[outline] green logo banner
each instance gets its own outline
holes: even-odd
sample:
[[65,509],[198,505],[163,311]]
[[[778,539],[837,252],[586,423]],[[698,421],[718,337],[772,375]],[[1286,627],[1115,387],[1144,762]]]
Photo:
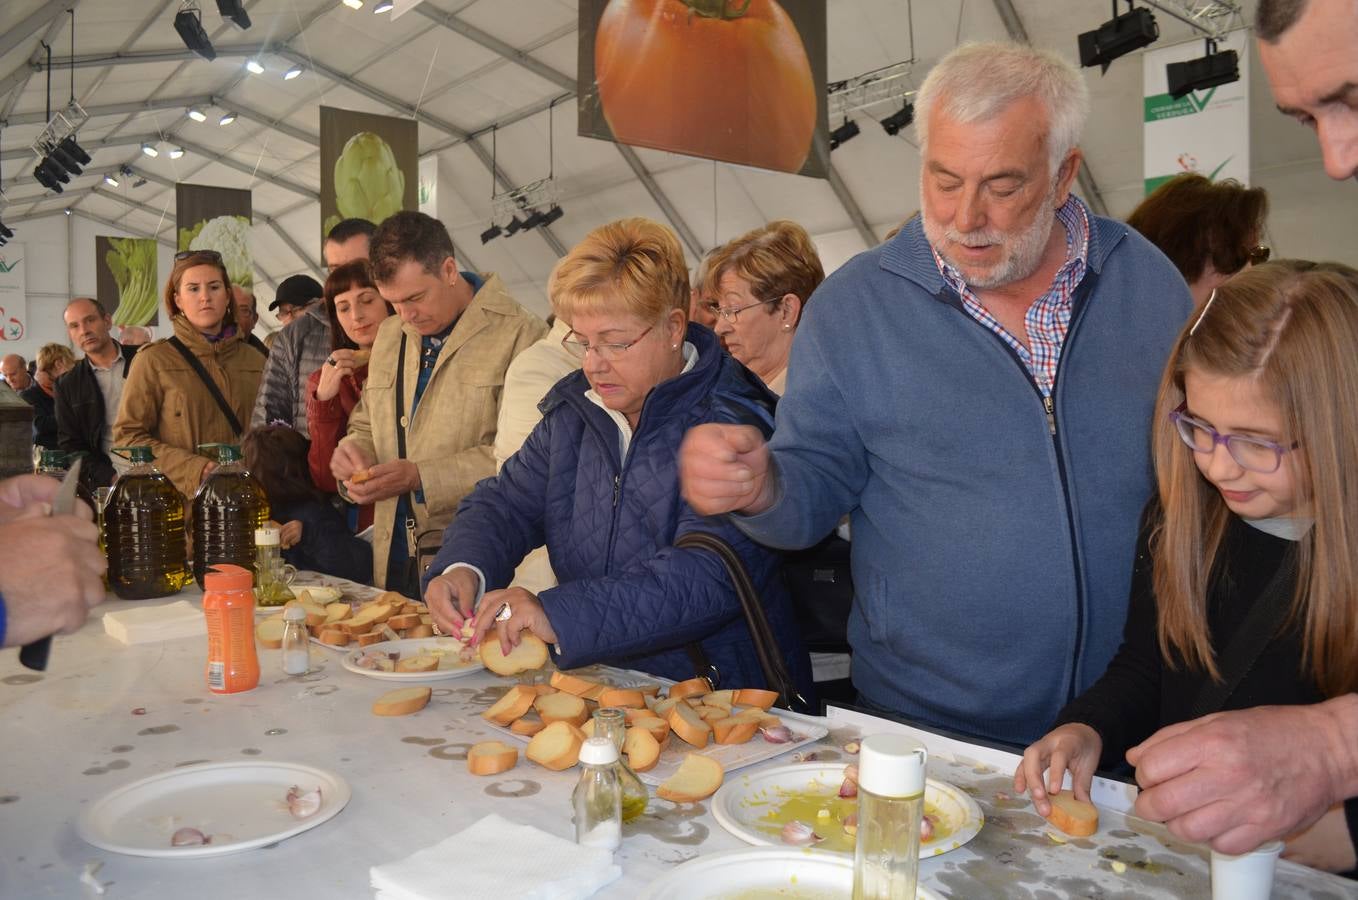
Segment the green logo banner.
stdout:
[[1215,87],[1202,94],[1194,92],[1177,99],[1167,93],[1144,97],[1143,122],[1152,122],[1200,113],[1206,108],[1217,89]]

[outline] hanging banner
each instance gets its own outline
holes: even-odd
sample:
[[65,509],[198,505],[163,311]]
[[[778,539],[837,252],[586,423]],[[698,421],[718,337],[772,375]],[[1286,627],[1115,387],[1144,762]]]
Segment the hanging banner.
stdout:
[[1250,170],[1249,99],[1249,51],[1247,31],[1241,30],[1230,33],[1218,45],[1218,51],[1235,50],[1239,59],[1240,78],[1236,82],[1193,92],[1177,100],[1168,94],[1166,64],[1198,58],[1205,54],[1205,42],[1200,39],[1161,49],[1147,50],[1143,55],[1143,94],[1144,190],[1148,194],[1170,177],[1191,171],[1215,180],[1231,178],[1248,187]]
[[646,4],[622,0],[579,0],[578,131],[583,136],[785,172],[827,178],[827,156],[812,149],[827,145],[826,66],[826,3],[815,0],[659,0]]
[[253,257],[251,246],[252,198],[249,190],[178,183],[176,187],[176,214],[179,251],[194,250],[215,250],[221,254],[231,281],[249,289],[254,284]]
[[418,190],[417,194],[418,210],[434,218],[438,218],[438,200],[439,160],[437,155],[432,154],[418,161]]
[[11,341],[22,340],[26,332],[27,312],[25,244],[10,241],[0,251],[0,340]]
[[111,316],[115,327],[151,327],[159,324],[161,295],[158,280],[158,241],[151,239],[105,236],[95,236],[96,297]]
[[376,225],[398,210],[417,210],[419,203],[419,175],[417,123],[413,120],[321,106],[320,110],[321,224],[321,241],[339,221],[349,218],[365,219]]

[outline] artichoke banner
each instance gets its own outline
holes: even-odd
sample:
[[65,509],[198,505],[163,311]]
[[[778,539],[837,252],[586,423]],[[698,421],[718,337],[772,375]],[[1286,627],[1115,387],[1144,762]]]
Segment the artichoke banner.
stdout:
[[402,208],[406,177],[399,167],[391,147],[379,136],[371,132],[360,132],[349,138],[334,166],[335,199],[340,218],[362,218],[374,223],[379,223]]
[[320,165],[321,185],[320,220],[322,240],[343,219],[361,219],[378,225],[398,211],[419,209],[418,187],[419,180],[418,125],[413,119],[320,106]]

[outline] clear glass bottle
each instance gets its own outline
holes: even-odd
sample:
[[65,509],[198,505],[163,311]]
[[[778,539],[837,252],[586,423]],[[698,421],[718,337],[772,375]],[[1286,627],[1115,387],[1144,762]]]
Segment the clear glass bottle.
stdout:
[[578,845],[616,850],[621,845],[621,806],[622,794],[614,765],[619,759],[618,749],[610,738],[595,736],[586,740],[582,746],[579,758],[581,769],[580,778],[572,796],[574,810],[576,841]]
[[306,621],[306,609],[299,605],[287,607],[284,613],[284,628],[281,645],[282,664],[284,673],[290,675],[304,675],[310,670],[310,644]]
[[917,741],[901,735],[880,734],[867,737],[861,743],[859,759],[858,807],[858,826],[854,865],[853,900],[897,900],[916,896],[927,759],[927,749]]
[[295,568],[282,561],[280,529],[266,526],[254,530],[255,552],[256,601],[262,607],[280,607],[296,597],[289,587],[296,573]]
[[593,713],[594,735],[598,737],[606,737],[613,741],[620,754],[615,767],[622,793],[622,822],[629,822],[643,814],[649,801],[649,792],[646,786],[621,756],[626,734],[626,716],[624,710],[613,708],[600,708]]

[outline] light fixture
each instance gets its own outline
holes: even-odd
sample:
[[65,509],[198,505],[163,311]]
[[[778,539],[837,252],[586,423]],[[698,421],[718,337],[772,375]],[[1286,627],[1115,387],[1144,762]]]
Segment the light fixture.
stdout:
[[103,177],[104,183],[115,188],[119,186],[119,181],[110,173],[106,173]]
[[504,229],[506,234],[511,236],[521,230],[525,228],[525,222],[516,216],[512,216]]
[[194,121],[201,123],[206,121],[207,117],[205,113],[196,108],[189,108],[186,115]]
[[391,0],[380,0],[373,8],[374,14],[382,14],[391,11],[394,6],[394,2]]
[[549,226],[557,221],[564,216],[564,211],[559,205],[553,205],[549,211],[543,215],[542,226]]
[[246,69],[253,74],[263,74],[265,71],[265,67],[257,60],[252,58],[246,61]]
[[540,210],[533,209],[524,221],[522,227],[525,231],[535,228],[544,223],[545,215]]
[[1191,92],[1234,82],[1240,79],[1238,56],[1235,50],[1218,51],[1216,41],[1209,37],[1206,41],[1206,55],[1197,59],[1167,64],[1166,69],[1168,91],[1173,98],[1179,99]]
[[68,207],[63,210],[63,211],[65,215],[69,217],[72,213],[72,209]]
[[1117,0],[1113,0],[1113,18],[1094,30],[1079,34],[1078,41],[1081,65],[1087,67],[1098,65],[1105,74],[1111,62],[1118,58],[1153,43],[1159,36],[1158,25],[1153,14],[1146,8],[1133,8],[1132,0],[1128,0],[1128,12],[1118,16],[1117,9]]
[[243,30],[249,29],[252,23],[245,9],[243,0],[217,0],[217,5],[220,15],[234,24],[238,29]]
[[915,113],[914,105],[907,99],[902,108],[895,113],[881,120],[882,129],[890,136],[895,136],[903,129],[907,127],[913,122]]
[[0,223],[0,246],[2,246],[10,240],[14,235],[13,230]]
[[141,143],[141,152],[148,157],[155,158],[160,154],[157,149],[152,143]]
[[174,20],[174,26],[187,48],[205,59],[210,61],[215,59],[216,53],[201,22],[201,13],[194,0],[184,0]]
[[342,0],[343,4],[348,7],[355,10],[361,9],[363,5],[363,0]]
[[300,76],[303,72],[303,68],[299,65],[294,65],[285,72],[282,76],[284,80],[291,80]]
[[45,158],[34,168],[34,175],[37,181],[45,187],[57,193],[61,193],[63,189],[62,185],[69,182],[70,177],[59,165],[49,158]]
[[73,135],[68,135],[63,140],[49,151],[49,159],[58,164],[72,175],[80,175],[84,166],[90,162],[90,157],[75,141]]
[[856,136],[860,133],[860,128],[856,121],[846,118],[842,125],[832,130],[829,135],[829,146],[832,151],[836,149],[841,145]]
[[481,244],[486,244],[503,233],[503,230],[497,225],[492,222],[491,226],[480,234]]
[[172,159],[180,159],[185,153],[184,147],[179,146],[173,146],[169,151],[169,157]]
[[228,111],[229,112],[224,113],[219,120],[219,126],[225,126],[234,122],[237,117],[236,113]]

